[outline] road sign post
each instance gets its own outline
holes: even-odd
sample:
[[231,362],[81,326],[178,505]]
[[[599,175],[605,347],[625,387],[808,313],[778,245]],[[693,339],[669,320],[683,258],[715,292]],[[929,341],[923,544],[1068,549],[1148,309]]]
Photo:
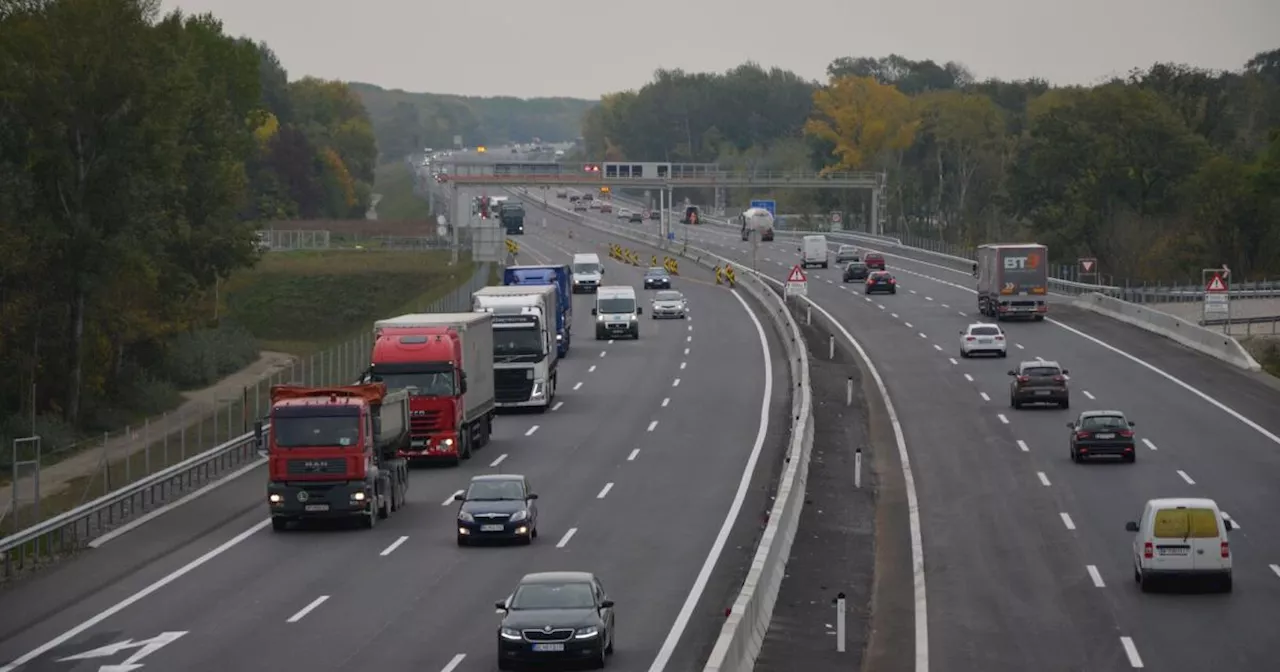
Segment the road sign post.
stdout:
[[832,211],[829,215],[832,230],[840,230],[843,228],[841,224],[842,220],[842,214],[838,211]]
[[800,265],[796,265],[791,270],[786,282],[784,293],[786,297],[799,296],[807,296],[807,277]]
[[1085,277],[1093,277],[1093,284],[1101,284],[1098,263],[1096,258],[1078,258],[1078,270],[1077,274],[1080,281],[1083,282]]
[[749,206],[751,208],[759,208],[767,210],[770,214],[770,216],[776,219],[776,201],[771,199],[759,199],[757,200],[751,200]]
[[1202,311],[1202,321],[1206,323],[1219,320],[1225,320],[1224,332],[1229,332],[1231,319],[1231,308],[1229,284],[1229,269],[1224,268],[1215,269],[1202,269],[1202,279],[1205,290]]

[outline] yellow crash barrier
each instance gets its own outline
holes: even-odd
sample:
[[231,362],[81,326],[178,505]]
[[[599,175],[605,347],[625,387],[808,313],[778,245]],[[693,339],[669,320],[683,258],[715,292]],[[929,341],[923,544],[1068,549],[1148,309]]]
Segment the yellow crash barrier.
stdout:
[[736,281],[735,274],[733,269],[730,265],[726,264],[725,271],[725,276],[731,289],[736,285]]
[[519,254],[519,247],[518,243],[511,239],[507,239],[505,240],[507,251],[512,254]]
[[715,281],[717,285],[723,284],[723,277],[724,273],[720,266],[716,265],[714,269],[715,277]]
[[652,255],[651,258],[650,263],[650,267],[657,267],[658,263],[656,255]]
[[679,275],[678,266],[678,261],[670,257],[664,257],[663,267],[672,275]]

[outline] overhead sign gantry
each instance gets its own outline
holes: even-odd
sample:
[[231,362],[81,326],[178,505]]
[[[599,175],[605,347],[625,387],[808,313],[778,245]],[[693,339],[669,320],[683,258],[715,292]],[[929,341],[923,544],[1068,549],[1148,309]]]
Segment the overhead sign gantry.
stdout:
[[872,172],[815,173],[809,172],[734,171],[722,169],[718,164],[635,162],[598,162],[568,165],[556,162],[519,162],[467,163],[455,162],[442,164],[448,168],[440,172],[439,181],[461,186],[555,186],[635,188],[762,187],[785,188],[825,188],[830,189],[877,188],[880,173]]

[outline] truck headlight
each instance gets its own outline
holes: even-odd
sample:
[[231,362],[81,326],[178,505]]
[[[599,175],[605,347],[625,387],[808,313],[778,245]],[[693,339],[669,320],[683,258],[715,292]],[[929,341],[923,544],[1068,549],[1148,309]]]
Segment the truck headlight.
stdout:
[[633,313],[629,315],[629,320],[635,322],[638,318],[638,316]]
[[351,499],[358,502],[366,500],[366,494],[362,491],[358,491],[351,494]]
[[283,501],[283,497],[279,494],[273,493],[269,495],[269,502],[275,504],[281,503]]
[[600,313],[597,317],[597,321],[603,322],[606,318],[606,316]]
[[447,447],[454,445],[454,440],[451,438],[447,438],[440,441],[440,445]]

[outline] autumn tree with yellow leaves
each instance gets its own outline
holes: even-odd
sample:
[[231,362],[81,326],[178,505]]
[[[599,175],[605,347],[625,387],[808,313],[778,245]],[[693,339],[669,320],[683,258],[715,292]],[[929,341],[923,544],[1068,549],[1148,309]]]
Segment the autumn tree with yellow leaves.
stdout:
[[805,124],[804,132],[833,144],[835,161],[824,168],[824,172],[867,170],[876,159],[887,154],[898,153],[912,146],[921,123],[911,99],[891,85],[880,84],[871,77],[846,76],[835,78],[829,86],[813,93],[814,117]]

